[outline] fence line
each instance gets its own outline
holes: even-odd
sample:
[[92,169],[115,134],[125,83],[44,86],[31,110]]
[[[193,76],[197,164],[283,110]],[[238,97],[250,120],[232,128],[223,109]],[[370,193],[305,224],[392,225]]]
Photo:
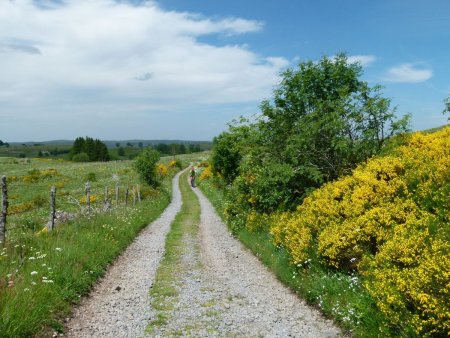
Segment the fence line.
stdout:
[[[6,239],[7,223],[8,209],[9,205],[8,198],[7,176],[2,176],[0,182],[2,194],[2,205],[0,221],[0,246],[5,244]],[[54,230],[57,219],[56,203],[57,191],[56,187],[52,186],[50,190],[50,219],[47,225],[47,229],[50,231]],[[90,212],[91,208],[91,186],[90,182],[86,182],[85,185],[86,211]],[[141,202],[141,197],[139,185],[135,185],[137,186],[132,188],[133,200],[133,205],[136,205],[136,201]],[[103,211],[109,210],[111,206],[111,202],[109,200],[109,193],[108,186],[105,186],[104,204]],[[119,186],[116,182],[115,190],[116,196],[116,205],[119,205]],[[129,187],[126,185],[125,196],[125,205],[128,205],[129,193]]]

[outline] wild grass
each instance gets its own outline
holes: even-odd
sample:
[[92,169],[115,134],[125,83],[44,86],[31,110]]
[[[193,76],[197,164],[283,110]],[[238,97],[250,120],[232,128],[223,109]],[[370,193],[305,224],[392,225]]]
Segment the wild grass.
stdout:
[[[336,270],[332,270],[322,265],[317,261],[308,261],[304,267],[292,265],[288,253],[283,249],[275,246],[267,231],[256,231],[252,232],[245,228],[241,228],[236,234],[239,240],[247,247],[275,274],[277,278],[310,304],[320,309],[325,316],[334,320],[343,330],[347,334],[357,337],[380,337],[383,321],[383,316],[376,308],[374,301],[362,286],[357,275],[347,274]],[[223,212],[225,196],[225,190],[215,187],[212,180],[203,180],[198,185],[212,203],[219,215],[223,218]]]
[[2,253],[0,264],[0,331],[2,337],[17,337],[32,336],[51,330],[62,331],[61,319],[70,312],[71,305],[78,302],[79,298],[86,293],[97,279],[104,274],[107,267],[129,244],[141,229],[160,215],[169,202],[170,197],[167,191],[158,193],[157,197],[145,201],[138,207],[124,206],[111,213],[98,214],[89,218],[82,218],[62,225],[52,232],[38,236],[29,232],[10,241]]

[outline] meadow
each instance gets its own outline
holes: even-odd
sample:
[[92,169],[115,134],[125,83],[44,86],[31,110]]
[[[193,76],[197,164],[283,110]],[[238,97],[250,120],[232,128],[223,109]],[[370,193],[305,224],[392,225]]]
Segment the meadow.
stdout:
[[[176,159],[184,166],[207,155],[201,153],[161,158],[158,170],[162,183],[158,189],[150,188],[141,183],[130,161],[121,161],[101,163],[72,163],[61,160],[0,158],[0,174],[8,177],[9,208],[10,214],[7,219],[6,243],[0,250],[0,331],[2,337],[47,336],[55,332],[63,332],[64,318],[70,315],[71,307],[88,292],[97,279],[103,275],[107,267],[129,244],[142,228],[158,217],[170,201],[171,178],[180,168],[174,164]],[[57,186],[56,210],[70,213],[74,218],[56,226],[55,231],[47,232],[45,226],[50,216],[50,186]],[[142,202],[134,204],[131,192],[128,205],[124,203],[126,186],[133,187],[140,186]],[[112,199],[112,208],[107,212],[102,212],[105,186],[108,186]],[[91,182],[91,212],[85,210],[85,181]],[[114,191],[117,183],[120,188],[119,205],[115,204]]]

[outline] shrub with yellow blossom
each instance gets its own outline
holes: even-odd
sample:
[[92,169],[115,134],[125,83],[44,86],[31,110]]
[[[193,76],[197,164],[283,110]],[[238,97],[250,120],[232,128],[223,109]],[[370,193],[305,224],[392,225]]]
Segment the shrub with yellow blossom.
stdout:
[[162,178],[166,176],[167,176],[168,172],[168,167],[165,165],[160,163],[156,166],[156,170],[160,177]]
[[373,159],[355,169],[353,175],[325,185],[306,198],[294,213],[283,213],[272,222],[271,231],[276,244],[284,246],[290,254],[294,263],[298,264],[308,259],[312,251],[326,264],[341,269],[357,269],[364,279],[366,287],[392,325],[421,336],[444,336],[450,334],[450,308],[448,304],[450,279],[450,225],[449,221],[450,199],[450,126],[431,134],[413,133],[407,141],[388,156]]
[[206,179],[210,179],[212,176],[212,174],[211,165],[208,165],[207,167],[203,169],[199,177],[199,180],[202,181]]

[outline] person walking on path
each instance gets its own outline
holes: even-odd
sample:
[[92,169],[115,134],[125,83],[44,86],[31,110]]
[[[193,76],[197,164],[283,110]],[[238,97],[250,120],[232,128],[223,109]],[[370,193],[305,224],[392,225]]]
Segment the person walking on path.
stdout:
[[191,187],[195,188],[195,176],[196,174],[194,166],[192,166],[190,172],[190,179]]

